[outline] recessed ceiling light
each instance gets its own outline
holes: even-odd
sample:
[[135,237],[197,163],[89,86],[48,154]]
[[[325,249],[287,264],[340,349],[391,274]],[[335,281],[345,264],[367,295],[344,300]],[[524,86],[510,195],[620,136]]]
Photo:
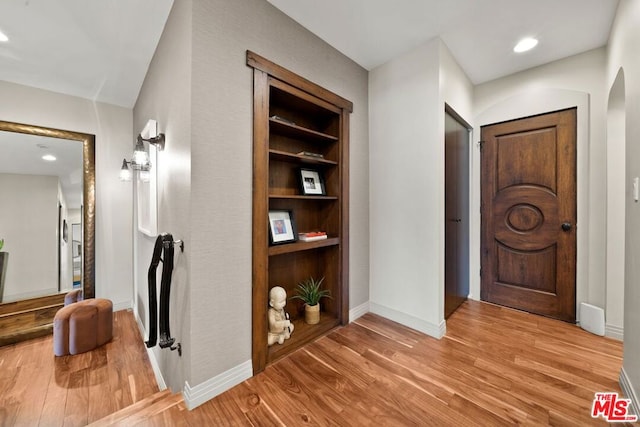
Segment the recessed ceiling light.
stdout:
[[0,32],[0,42],[8,42],[9,39],[8,36],[1,31]]
[[521,53],[532,49],[538,44],[538,40],[534,38],[525,38],[521,40],[520,40],[513,50],[517,53]]
[[50,154],[45,154],[47,155],[42,156],[42,159],[46,161],[55,161],[56,159],[56,157]]

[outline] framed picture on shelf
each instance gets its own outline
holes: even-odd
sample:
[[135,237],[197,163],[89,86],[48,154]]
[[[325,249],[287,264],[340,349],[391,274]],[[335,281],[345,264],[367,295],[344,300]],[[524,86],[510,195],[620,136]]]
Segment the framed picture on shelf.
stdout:
[[320,173],[318,170],[304,168],[299,169],[300,178],[299,176],[301,191],[303,195],[326,195],[324,182]]
[[295,224],[293,217],[292,212],[288,210],[270,210],[268,214],[269,222],[269,234],[271,245],[295,242],[297,240],[297,236]]

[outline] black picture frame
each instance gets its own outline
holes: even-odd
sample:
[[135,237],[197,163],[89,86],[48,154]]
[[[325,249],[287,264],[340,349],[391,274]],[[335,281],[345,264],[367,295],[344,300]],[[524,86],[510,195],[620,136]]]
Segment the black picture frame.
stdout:
[[308,168],[299,168],[299,172],[298,176],[301,194],[311,196],[325,196],[326,192],[324,180],[320,170]]
[[269,237],[269,241],[270,245],[276,245],[296,242],[298,239],[297,231],[292,210],[269,210],[268,215]]

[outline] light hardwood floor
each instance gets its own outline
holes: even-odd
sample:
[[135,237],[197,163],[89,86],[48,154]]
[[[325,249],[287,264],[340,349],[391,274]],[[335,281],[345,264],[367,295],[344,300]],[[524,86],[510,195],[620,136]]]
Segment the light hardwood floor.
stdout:
[[53,341],[51,335],[0,348],[0,426],[83,426],[130,405],[159,390],[134,318],[130,311],[114,312],[114,339],[109,343],[93,351],[74,356],[55,357],[53,353]]
[[[372,314],[367,314],[348,326],[338,329],[270,366],[263,372],[192,411],[188,411],[182,403],[168,405],[166,410],[138,414],[119,425],[236,426],[304,425],[381,426],[432,425],[436,426],[567,425],[605,425],[604,421],[591,419],[590,410],[595,391],[620,391],[618,380],[622,359],[622,343],[594,336],[573,325],[483,303],[468,301],[447,320],[447,335],[439,341]],[[44,366],[42,373],[54,371],[49,340],[36,340],[27,348],[0,349],[0,404],[12,404],[0,413],[0,420],[6,425],[54,425],[80,425],[75,421],[95,419],[92,411],[80,407],[95,408],[104,396],[116,390],[122,397],[109,404],[142,399],[144,393],[153,394],[152,377],[140,338],[136,343],[125,344],[136,348],[122,350],[139,356],[125,358],[127,373],[111,374],[107,348],[107,371],[100,376],[104,382],[93,381],[91,364],[102,358],[88,355],[84,360],[83,381],[70,381],[72,368],[67,369],[68,383],[79,387],[64,389],[50,384],[43,377],[36,388],[46,391],[26,391],[38,375],[35,366]],[[5,379],[5,366],[18,371],[13,376],[18,382],[10,385]],[[16,360],[16,352],[31,360],[27,369]],[[136,371],[148,373],[147,383],[137,377]],[[42,423],[55,415],[57,422]],[[48,389],[53,389],[53,399],[49,399]],[[46,410],[52,406],[58,407],[57,411]]]

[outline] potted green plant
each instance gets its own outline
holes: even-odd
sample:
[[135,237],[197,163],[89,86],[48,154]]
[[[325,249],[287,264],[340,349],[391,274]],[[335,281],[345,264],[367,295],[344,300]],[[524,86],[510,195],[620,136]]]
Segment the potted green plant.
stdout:
[[4,289],[4,284],[6,273],[8,261],[8,257],[9,253],[7,252],[3,252],[2,249],[4,245],[4,239],[0,239],[0,303],[2,300]]
[[312,277],[311,277],[299,283],[297,288],[295,289],[296,293],[291,299],[301,299],[305,304],[305,322],[308,324],[317,324],[320,320],[320,299],[326,297],[331,299],[330,291],[326,289],[319,289],[324,279],[324,277],[317,281]]

